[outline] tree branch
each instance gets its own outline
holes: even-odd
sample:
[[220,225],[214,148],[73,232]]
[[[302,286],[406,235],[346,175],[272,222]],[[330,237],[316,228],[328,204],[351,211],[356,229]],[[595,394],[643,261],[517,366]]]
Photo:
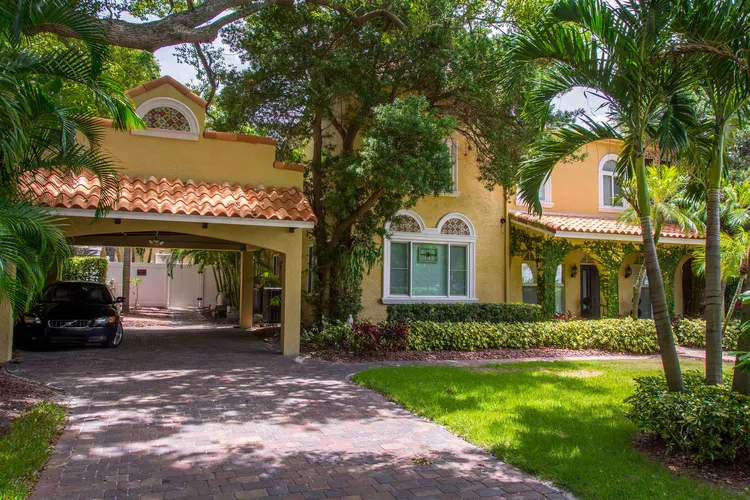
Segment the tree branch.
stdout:
[[381,187],[376,191],[363,203],[359,207],[353,211],[342,221],[338,224],[331,234],[330,243],[330,247],[335,247],[346,230],[350,228],[359,218],[370,210],[384,193],[386,188]]
[[[185,44],[211,43],[216,39],[221,29],[231,23],[252,15],[272,6],[282,6],[289,7],[294,6],[295,0],[206,0],[194,8],[170,14],[161,19],[149,22],[140,23],[124,21],[120,19],[101,19],[104,35],[108,44],[129,48],[144,50],[152,52],[162,47]],[[356,15],[338,4],[324,0],[302,0],[310,4],[332,9],[349,18],[359,26],[375,18],[385,18],[402,30],[407,26],[389,9],[375,9],[361,15]],[[38,28],[38,32],[49,32],[65,37],[76,37],[76,34],[57,25],[46,25]]]

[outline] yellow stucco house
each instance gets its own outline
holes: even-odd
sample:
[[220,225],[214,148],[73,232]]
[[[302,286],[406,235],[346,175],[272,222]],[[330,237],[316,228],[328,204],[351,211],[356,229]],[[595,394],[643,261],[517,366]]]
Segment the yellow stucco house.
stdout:
[[[442,196],[424,198],[386,227],[389,236],[383,241],[383,263],[364,277],[361,318],[384,320],[388,304],[423,302],[536,302],[541,295],[556,312],[595,317],[628,313],[639,260],[640,228],[616,223],[616,215],[623,208],[612,201],[618,187],[614,166],[619,147],[618,142],[599,142],[586,145],[584,162],[560,164],[540,192],[545,212],[541,217],[530,216],[520,199],[505,196],[501,188],[489,192],[478,180],[476,153],[460,135],[447,139],[453,160],[453,189]],[[121,168],[120,196],[112,211],[96,221],[93,215],[99,199],[98,180],[84,174],[71,181],[40,173],[28,182],[39,203],[55,208],[67,219],[66,234],[73,244],[85,245],[147,247],[157,237],[165,248],[225,249],[242,252],[241,326],[252,325],[253,251],[261,247],[271,253],[282,282],[282,327],[281,350],[283,354],[298,354],[304,297],[313,287],[309,232],[317,221],[302,191],[303,167],[275,161],[274,139],[213,131],[205,129],[206,102],[171,77],[163,77],[128,91],[148,129],[126,133],[108,129],[102,143]],[[661,247],[668,249],[665,276],[676,314],[683,314],[695,308],[688,264],[691,246],[704,244],[698,235],[684,234],[668,224],[663,230]],[[13,321],[7,307],[0,312],[0,362],[10,358]],[[648,317],[650,309],[645,301],[642,314]]]

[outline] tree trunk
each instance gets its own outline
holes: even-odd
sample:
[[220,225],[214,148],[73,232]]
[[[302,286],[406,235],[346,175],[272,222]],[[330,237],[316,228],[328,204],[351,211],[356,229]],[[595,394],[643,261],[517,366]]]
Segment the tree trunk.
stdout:
[[709,385],[721,384],[722,378],[722,323],[723,301],[721,280],[720,241],[720,190],[716,188],[709,188],[707,196],[706,243],[706,262],[705,267],[706,289],[705,306],[706,328],[706,380]]
[[[737,370],[736,367],[733,376],[732,391],[746,395],[750,395],[750,371]],[[750,351],[750,335],[744,335],[741,334],[738,340],[737,351]],[[741,322],[744,323],[750,320],[750,306],[743,304],[741,315]],[[750,265],[748,265],[746,271],[744,287],[744,291],[750,291]],[[735,363],[736,365],[740,361],[738,356]]]
[[638,309],[642,289],[646,274],[646,269],[645,265],[641,265],[639,269],[638,275],[633,289],[633,295],[631,316],[634,320],[639,318]]
[[739,280],[738,285],[732,298],[732,301],[722,324],[722,338],[726,330],[727,326],[731,319],[733,315],[736,308],[736,304],[739,299],[743,286],[745,280],[745,276],[741,276]]
[[684,387],[679,359],[676,349],[668,308],[662,275],[654,241],[650,216],[641,217],[644,246],[644,259],[648,278],[654,318],[664,371],[668,387],[672,391],[682,391]]
[[132,254],[132,250],[129,246],[124,248],[123,259],[122,286],[122,295],[125,299],[125,301],[122,305],[122,313],[128,313],[130,309],[130,277]]

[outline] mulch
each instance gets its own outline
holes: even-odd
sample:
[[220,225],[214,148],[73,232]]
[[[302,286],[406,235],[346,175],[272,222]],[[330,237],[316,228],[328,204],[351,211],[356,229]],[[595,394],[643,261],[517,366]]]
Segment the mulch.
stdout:
[[6,432],[15,418],[25,409],[34,404],[51,399],[58,393],[53,389],[46,385],[20,379],[9,375],[0,367],[0,437]]
[[470,352],[464,351],[409,351],[381,352],[364,355],[358,355],[351,353],[332,350],[313,350],[302,346],[302,352],[311,356],[328,361],[341,362],[371,362],[394,361],[422,361],[471,360],[514,359],[539,358],[555,358],[568,357],[629,355],[625,353],[621,353],[599,350],[579,350],[548,348],[520,349],[490,349]]
[[651,460],[667,468],[675,473],[683,475],[715,485],[722,485],[741,492],[750,492],[750,462],[733,463],[723,462],[698,462],[686,456],[678,449],[669,450],[666,442],[657,436],[637,434],[633,441],[633,447]]

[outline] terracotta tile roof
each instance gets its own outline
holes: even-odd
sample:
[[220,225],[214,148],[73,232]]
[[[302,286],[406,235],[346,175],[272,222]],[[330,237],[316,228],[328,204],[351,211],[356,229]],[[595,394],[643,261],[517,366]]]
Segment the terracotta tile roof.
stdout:
[[[232,217],[303,222],[317,222],[310,205],[298,188],[281,188],[233,184],[201,181],[160,179],[119,175],[120,185],[119,199],[113,211],[141,212],[189,215]],[[99,201],[99,182],[94,175],[84,174],[64,179],[55,174],[40,172],[28,181],[28,189],[35,194],[40,204],[60,208],[95,209]]]
[[[641,225],[633,225],[619,222],[614,218],[590,216],[545,214],[540,216],[530,214],[526,212],[510,212],[511,219],[525,224],[555,233],[562,232],[581,233],[583,238],[587,234],[594,234],[642,237]],[[695,233],[684,233],[677,225],[668,223],[663,226],[661,233],[661,238],[680,238],[700,240],[702,235]]]
[[142,94],[148,91],[159,87],[163,85],[169,85],[173,87],[183,95],[187,97],[200,106],[205,108],[208,102],[194,93],[188,88],[170,76],[163,76],[163,77],[147,82],[139,86],[127,90],[126,92],[131,98]]
[[227,141],[243,142],[252,143],[272,145],[276,145],[276,139],[271,138],[226,132],[221,132],[209,130],[204,130],[203,136],[208,139],[213,139]]

